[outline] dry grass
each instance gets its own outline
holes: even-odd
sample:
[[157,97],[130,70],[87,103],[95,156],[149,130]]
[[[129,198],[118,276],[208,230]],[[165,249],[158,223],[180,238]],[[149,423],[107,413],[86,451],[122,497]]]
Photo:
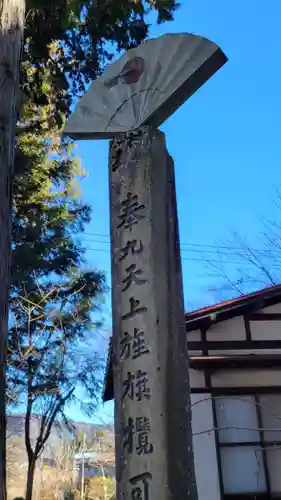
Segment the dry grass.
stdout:
[[[60,496],[60,492],[74,487],[76,478],[73,471],[65,471],[45,468],[42,470],[37,470],[35,474],[34,485],[34,492],[33,494],[34,500],[57,500]],[[26,482],[26,470],[19,476],[11,476],[8,481],[8,500],[13,500],[16,496],[24,497]]]
[[110,478],[106,478],[100,477],[102,478],[91,478],[86,486],[85,490],[85,500],[109,500],[115,496],[115,481]]
[[[72,461],[58,461],[59,468],[40,467],[40,460],[38,463],[34,480],[34,489],[33,500],[58,500],[62,492],[69,492],[69,499],[66,495],[66,500],[80,500],[80,486],[77,471],[64,469],[69,468]],[[17,497],[24,497],[26,484],[27,462],[27,457],[25,449],[23,436],[17,437],[13,436],[7,443],[7,461],[8,483],[8,500],[12,500]],[[112,478],[93,477],[89,479],[85,478],[85,500],[111,500],[115,495],[115,482]],[[98,460],[95,464],[101,469],[101,473],[106,465],[114,466],[114,452],[106,450],[99,453]]]
[[[35,475],[34,486],[34,500],[58,500],[62,492],[69,493],[69,500],[80,500],[80,484],[77,484],[77,473],[72,471],[68,471],[44,468],[43,470],[37,470]],[[113,478],[93,477],[85,480],[85,500],[111,500],[115,495],[115,482]],[[10,476],[8,484],[8,500],[12,500],[16,497],[24,497],[26,480],[26,471],[22,471],[21,475]]]

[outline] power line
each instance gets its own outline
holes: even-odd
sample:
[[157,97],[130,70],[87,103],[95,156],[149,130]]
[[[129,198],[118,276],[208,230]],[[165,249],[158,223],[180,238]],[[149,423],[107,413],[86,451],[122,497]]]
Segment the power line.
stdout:
[[[245,264],[245,262],[227,261],[213,260],[207,259],[206,261],[203,259],[190,258],[186,257],[182,257],[182,260],[190,261],[203,262],[205,263],[210,262],[222,263],[237,264]],[[92,248],[87,248],[86,250],[88,251],[101,252],[109,254],[110,252],[110,251],[106,249]]]
[[[209,253],[217,255],[218,253],[217,251],[213,250],[202,250],[186,248],[181,248],[181,251],[185,252],[200,253]],[[109,241],[105,241],[93,239],[85,239],[83,241],[86,243],[88,243],[103,244],[110,245],[110,243]],[[221,254],[224,255],[233,255],[233,252],[225,252]]]
[[[103,248],[86,248],[86,250],[93,250],[97,252],[102,252],[109,253],[110,251],[109,249]],[[196,250],[181,248],[181,253],[185,252],[200,253],[201,255],[201,251],[197,250]],[[213,254],[218,255],[218,252],[216,252],[213,250],[204,250],[203,253],[209,253]],[[101,243],[100,241],[94,240],[83,240],[87,243]],[[234,255],[230,252],[226,253],[222,253],[221,255],[225,256],[229,255],[232,256]],[[182,257],[184,258],[182,259],[193,260],[190,256],[190,258],[186,257]],[[108,244],[109,246],[109,242],[105,242]],[[205,259],[199,259],[203,261]],[[216,262],[220,262],[219,260]]]
[[[223,256],[233,256],[234,252],[220,252],[220,250],[213,250],[203,249],[201,250],[197,248],[185,248],[181,247],[181,251],[184,252],[189,252],[196,253],[205,254],[205,253],[218,255],[219,254]],[[84,242],[89,243],[93,243],[110,245],[110,241],[104,241],[92,239],[86,239],[88,240],[83,240]],[[272,254],[270,255],[263,255],[263,257],[267,257],[270,258],[275,256]],[[265,250],[264,250],[264,252],[270,252]],[[217,247],[218,249],[221,247]],[[257,252],[258,253],[262,251]],[[280,254],[281,256],[281,251]]]
[[[228,248],[226,247],[221,247],[213,245],[214,246],[210,245],[210,248],[217,248],[217,250],[208,250],[204,244],[204,249],[192,248],[183,248],[181,245],[181,252],[187,252],[203,254],[212,254],[224,256],[233,256],[234,252],[228,251],[230,252],[221,252],[219,248]],[[257,250],[250,248],[249,250],[260,254],[263,253],[260,257],[267,258],[273,258],[278,259],[277,255],[279,254],[275,254],[269,250]],[[83,242],[88,243],[103,244],[110,245],[110,241],[101,240],[93,239],[84,239]],[[244,250],[241,246],[240,250]],[[195,244],[190,244],[191,246],[194,245],[195,247]],[[232,249],[229,246],[228,249]],[[281,251],[280,253],[280,257],[281,259]],[[238,248],[235,249],[238,250]],[[104,250],[107,251],[109,250]]]
[[[253,264],[249,261],[234,261],[228,260],[204,259],[200,259],[189,257],[181,257],[181,260],[185,261],[200,262],[207,264],[208,263],[218,263],[223,265],[225,264],[244,265],[251,265]],[[105,253],[109,255],[110,251],[109,249],[89,248],[85,249],[88,251],[101,252]],[[278,268],[278,270],[281,266],[281,262],[280,261],[280,265],[271,265],[272,268]]]
[[[183,242],[181,240],[181,247],[188,246],[186,247],[201,248],[209,248],[219,250],[219,249],[226,250],[235,250],[237,251],[246,250],[248,249],[241,246],[214,245],[200,244],[201,243]],[[109,241],[110,236],[109,234],[99,233],[84,232],[83,234],[87,236],[91,236],[103,238],[107,238],[107,240],[99,240],[93,239],[88,242],[92,242],[104,244],[105,243],[110,244],[110,239]],[[272,251],[264,248],[262,249],[255,248],[250,246],[248,250],[261,253],[271,253]]]

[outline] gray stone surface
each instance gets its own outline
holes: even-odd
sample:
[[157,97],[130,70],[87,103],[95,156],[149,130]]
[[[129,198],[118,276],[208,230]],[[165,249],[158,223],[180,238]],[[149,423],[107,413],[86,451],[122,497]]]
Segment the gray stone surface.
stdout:
[[136,133],[128,134],[112,142],[110,156],[110,175],[113,319],[113,353],[115,409],[117,499],[170,500],[196,500],[197,496],[194,474],[190,412],[187,344],[185,332],[180,254],[173,163],[167,152],[164,135],[159,131],[144,127]]

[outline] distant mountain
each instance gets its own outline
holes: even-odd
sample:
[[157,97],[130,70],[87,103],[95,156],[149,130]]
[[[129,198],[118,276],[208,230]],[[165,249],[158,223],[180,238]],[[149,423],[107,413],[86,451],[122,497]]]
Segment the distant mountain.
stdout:
[[[76,429],[76,434],[81,436],[85,435],[86,443],[92,451],[111,452],[114,450],[114,430],[113,425],[100,425],[83,422],[73,422]],[[44,451],[44,457],[53,457],[60,447],[67,441],[71,441],[73,437],[65,425],[60,423],[60,427],[53,426],[51,434],[46,444]],[[8,439],[24,437],[24,427],[25,415],[21,413],[15,414],[14,413],[7,416],[7,435]],[[40,417],[35,415],[31,418],[31,433],[32,441],[35,441],[38,435],[40,427]]]

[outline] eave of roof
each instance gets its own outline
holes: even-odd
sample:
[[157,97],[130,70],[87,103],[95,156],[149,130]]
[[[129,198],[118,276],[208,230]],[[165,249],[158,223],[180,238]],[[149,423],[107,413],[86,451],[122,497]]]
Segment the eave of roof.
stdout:
[[267,288],[245,295],[210,306],[186,313],[185,318],[187,332],[199,328],[201,324],[205,322],[214,323],[232,318],[240,315],[247,311],[253,311],[266,306],[273,305],[281,301],[281,285],[275,285],[275,286]]
[[280,369],[281,358],[280,354],[239,354],[235,355],[204,356],[190,356],[190,367],[196,370],[203,370],[207,368],[212,371],[224,369],[242,368],[246,369],[259,368],[263,367]]

